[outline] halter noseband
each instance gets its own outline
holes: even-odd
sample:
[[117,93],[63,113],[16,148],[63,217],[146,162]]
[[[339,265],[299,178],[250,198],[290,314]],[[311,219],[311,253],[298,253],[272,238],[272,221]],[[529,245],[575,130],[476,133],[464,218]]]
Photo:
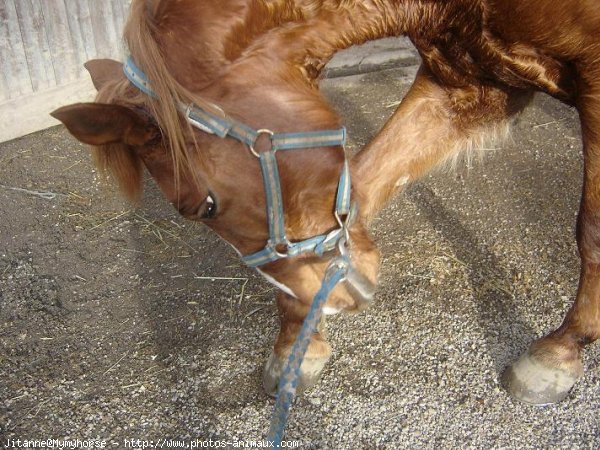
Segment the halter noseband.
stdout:
[[[290,242],[286,237],[281,186],[276,155],[276,151],[282,151],[331,146],[344,146],[346,141],[346,131],[344,127],[340,129],[293,133],[277,133],[264,129],[255,130],[247,125],[225,116],[218,116],[194,104],[186,105],[182,103],[177,106],[191,125],[205,132],[216,135],[222,138],[231,137],[247,145],[251,153],[259,159],[265,191],[269,229],[269,238],[263,250],[242,257],[242,261],[249,266],[256,268],[279,259],[310,253],[320,256],[338,246],[341,252],[345,254],[345,245],[348,241],[347,228],[354,218],[356,211],[355,205],[351,205],[351,184],[347,158],[345,159],[338,183],[334,214],[339,227],[327,234],[319,235],[297,242]],[[124,66],[124,73],[131,83],[147,95],[157,98],[144,72],[139,69],[130,56]],[[256,140],[262,135],[268,136],[271,145],[269,150],[260,152],[255,151]]]

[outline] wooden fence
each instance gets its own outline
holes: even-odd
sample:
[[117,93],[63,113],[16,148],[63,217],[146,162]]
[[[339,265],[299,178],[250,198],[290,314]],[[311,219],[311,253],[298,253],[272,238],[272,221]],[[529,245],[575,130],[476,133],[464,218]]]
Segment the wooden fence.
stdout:
[[130,0],[0,0],[0,63],[2,67],[0,77],[0,142],[18,137],[57,124],[47,113],[62,105],[79,101],[92,100],[95,92],[83,65],[86,60],[97,58],[107,58],[122,59],[124,51],[121,39],[122,31],[128,11]]

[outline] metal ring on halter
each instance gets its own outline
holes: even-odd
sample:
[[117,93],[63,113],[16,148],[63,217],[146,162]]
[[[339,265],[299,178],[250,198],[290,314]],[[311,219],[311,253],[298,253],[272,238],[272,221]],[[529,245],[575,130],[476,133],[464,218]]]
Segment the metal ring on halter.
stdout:
[[[280,258],[285,258],[289,257],[289,252],[288,254],[291,245],[290,241],[286,239],[284,244],[276,244],[274,245],[270,240],[267,245],[270,249],[272,249],[275,254]],[[276,247],[280,245],[285,245],[286,247],[286,253],[284,253],[280,252]]]
[[254,145],[260,136],[261,134],[265,134],[270,136],[270,137],[274,136],[274,132],[268,129],[260,129],[256,131],[256,138],[253,143],[248,145],[249,149],[253,155],[257,157],[258,158],[260,158],[260,154],[255,150]]
[[342,236],[344,237],[340,238],[337,244],[339,252],[342,257],[347,257],[348,253],[348,250],[346,245],[348,241],[347,240],[345,236]]
[[346,242],[350,242],[350,237],[348,228],[346,223],[348,220],[349,215],[347,216],[345,221],[342,221],[341,217],[339,215],[337,210],[335,211],[334,212],[334,216],[339,225],[341,230],[343,230]]

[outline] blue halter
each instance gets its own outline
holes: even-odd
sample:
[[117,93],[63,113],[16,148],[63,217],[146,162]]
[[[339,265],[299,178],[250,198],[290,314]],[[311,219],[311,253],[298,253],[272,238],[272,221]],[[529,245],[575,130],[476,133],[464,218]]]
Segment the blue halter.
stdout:
[[[222,138],[231,137],[247,145],[252,154],[259,159],[265,191],[269,229],[269,238],[264,249],[249,255],[242,256],[242,261],[249,266],[256,268],[279,259],[311,253],[321,256],[326,252],[334,249],[347,234],[347,228],[355,213],[355,208],[351,206],[351,184],[347,159],[344,163],[338,183],[334,213],[339,227],[327,234],[319,235],[297,242],[290,242],[286,235],[282,195],[276,152],[282,151],[330,146],[344,146],[346,141],[346,129],[329,130],[295,133],[277,133],[264,129],[257,130],[224,115],[218,116],[194,104],[178,104],[178,108],[185,116],[191,125],[205,132],[216,135]],[[130,56],[124,66],[124,72],[130,82],[147,95],[157,98],[145,74],[138,68]],[[257,152],[255,148],[256,141],[262,134],[270,139],[270,150]]]

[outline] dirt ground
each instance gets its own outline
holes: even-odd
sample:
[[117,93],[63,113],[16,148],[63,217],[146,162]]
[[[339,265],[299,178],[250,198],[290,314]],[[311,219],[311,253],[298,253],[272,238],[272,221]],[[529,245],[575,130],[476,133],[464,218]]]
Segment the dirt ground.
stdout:
[[[149,181],[141,205],[129,205],[98,180],[86,149],[58,127],[0,145],[0,439],[106,439],[113,448],[125,448],[125,439],[263,439],[274,402],[260,388],[261,371],[277,330],[274,288],[241,263],[231,249],[203,227],[182,220]],[[366,313],[331,318],[328,326],[334,354],[319,385],[295,403],[286,438],[302,441],[301,448],[337,449],[412,448],[600,448],[600,346],[592,345],[585,355],[586,374],[566,400],[557,406],[537,408],[513,402],[498,384],[499,374],[530,342],[560,324],[577,288],[578,260],[573,233],[581,183],[581,147],[576,112],[543,95],[517,120],[511,140],[486,151],[486,159],[426,177],[397,198],[374,223],[373,232],[383,252],[383,269],[377,303]],[[414,66],[325,80],[322,87],[347,120],[353,150],[362,147],[388,117],[407,88]],[[38,191],[54,193],[43,198]]]

